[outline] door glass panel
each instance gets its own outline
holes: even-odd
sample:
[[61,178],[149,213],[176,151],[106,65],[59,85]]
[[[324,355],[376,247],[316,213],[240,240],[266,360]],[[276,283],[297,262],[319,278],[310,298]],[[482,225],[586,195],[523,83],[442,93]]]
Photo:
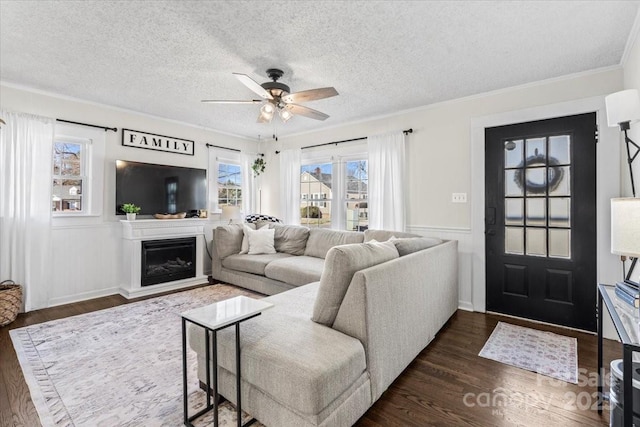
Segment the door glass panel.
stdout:
[[570,139],[569,135],[562,135],[560,136],[554,136],[549,138],[549,161],[551,165],[555,164],[560,165],[568,165],[570,162],[570,147],[569,143]]
[[564,166],[562,167],[553,167],[549,168],[548,176],[549,178],[549,195],[556,196],[570,196],[570,166]]
[[523,163],[523,154],[524,152],[523,147],[524,145],[523,140],[516,140],[512,141],[507,141],[505,144],[505,168],[510,168],[521,167]]
[[547,255],[546,246],[546,238],[547,233],[545,228],[526,228],[526,254],[533,256],[543,256],[543,257]]
[[519,181],[516,179],[517,172],[521,172],[519,176],[523,176],[521,170],[505,170],[505,196],[523,196],[523,189],[518,184]]
[[523,233],[524,229],[519,227],[506,227],[505,232],[505,253],[512,254],[524,254],[524,237]]
[[515,198],[511,199],[505,199],[505,225],[524,225],[523,210],[523,205],[524,199],[520,198]]
[[571,254],[571,246],[570,242],[571,236],[571,229],[549,229],[549,257],[566,258],[570,258]]
[[549,198],[549,226],[562,227],[571,227],[570,214],[570,198]]
[[527,165],[535,165],[535,162],[541,162],[537,165],[543,165],[546,158],[546,148],[545,146],[546,138],[535,138],[526,140],[526,145]]
[[546,226],[546,199],[542,198],[531,198],[527,199],[527,203],[526,224],[529,226]]
[[526,192],[527,196],[544,196],[546,192],[546,168],[542,167],[538,167],[534,168],[527,168],[525,172],[526,180]]

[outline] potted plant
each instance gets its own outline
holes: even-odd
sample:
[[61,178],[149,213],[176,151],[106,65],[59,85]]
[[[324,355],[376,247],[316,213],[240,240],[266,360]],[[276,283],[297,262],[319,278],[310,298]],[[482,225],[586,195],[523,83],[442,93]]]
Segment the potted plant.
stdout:
[[252,169],[254,173],[254,176],[258,176],[265,171],[266,163],[262,157],[257,157],[254,162],[252,166]]
[[131,221],[135,220],[136,216],[136,214],[140,212],[141,208],[132,203],[126,203],[122,205],[121,210],[126,213],[127,221]]

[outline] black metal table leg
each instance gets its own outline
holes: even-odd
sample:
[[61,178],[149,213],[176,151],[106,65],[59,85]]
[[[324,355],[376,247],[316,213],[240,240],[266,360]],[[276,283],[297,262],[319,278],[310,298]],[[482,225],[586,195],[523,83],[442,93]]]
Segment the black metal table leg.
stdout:
[[623,344],[623,396],[624,427],[632,427],[633,417],[633,403],[632,396],[633,398],[632,375],[632,357],[633,351],[631,347]]
[[603,367],[603,301],[601,293],[598,291],[597,316],[597,350],[598,354],[597,375],[597,408],[598,414],[602,414],[603,410],[604,395],[603,392],[603,374],[604,376]]
[[241,398],[241,366],[240,359],[241,361],[240,350],[240,326],[237,322],[235,326],[236,350],[236,390],[237,398],[236,396],[237,418],[237,426],[242,427],[242,421]]
[[[217,331],[212,331],[213,347],[212,363],[213,369],[213,395],[214,404],[213,402],[214,414],[214,426],[217,427],[219,422],[218,417],[218,410],[219,402],[217,370]],[[208,359],[207,360],[207,366],[209,366]]]
[[188,413],[187,377],[187,365],[186,342],[186,320],[182,317],[182,348],[183,370],[183,404],[184,424],[189,426]]

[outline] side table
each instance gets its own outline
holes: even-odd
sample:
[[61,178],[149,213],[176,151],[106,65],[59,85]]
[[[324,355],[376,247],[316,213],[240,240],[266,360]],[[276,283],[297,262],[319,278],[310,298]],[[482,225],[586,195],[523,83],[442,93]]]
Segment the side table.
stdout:
[[[193,427],[192,421],[213,409],[213,416],[214,426],[218,427],[218,408],[219,402],[217,372],[217,331],[235,325],[236,384],[236,395],[237,427],[249,426],[256,420],[252,418],[243,426],[241,404],[240,323],[260,315],[264,311],[272,307],[271,303],[242,296],[229,299],[181,313],[182,322],[183,389],[184,421],[185,426]],[[205,333],[206,385],[206,407],[192,416],[188,416],[187,362],[186,322],[188,321],[203,328]],[[213,389],[211,383],[211,368],[213,364]],[[213,405],[211,401],[212,389],[213,391]],[[213,348],[213,356],[209,353]]]
[[638,329],[637,320],[631,318],[624,312],[617,308],[613,301],[615,298],[615,287],[598,284],[598,316],[597,320],[598,328],[598,372],[597,376],[598,408],[598,413],[602,414],[602,404],[604,400],[608,400],[609,396],[603,389],[603,316],[604,310],[603,303],[608,309],[618,336],[620,337],[623,349],[623,387],[624,391],[623,402],[623,418],[624,427],[631,427],[633,419],[633,403],[632,366],[633,352],[640,352],[640,342],[638,338]]

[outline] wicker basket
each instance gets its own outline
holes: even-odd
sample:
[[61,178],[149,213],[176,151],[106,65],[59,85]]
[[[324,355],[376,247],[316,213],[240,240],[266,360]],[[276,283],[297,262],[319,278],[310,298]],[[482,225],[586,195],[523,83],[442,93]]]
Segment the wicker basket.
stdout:
[[15,320],[22,304],[22,291],[21,286],[10,280],[6,280],[0,283],[0,328],[7,325]]

